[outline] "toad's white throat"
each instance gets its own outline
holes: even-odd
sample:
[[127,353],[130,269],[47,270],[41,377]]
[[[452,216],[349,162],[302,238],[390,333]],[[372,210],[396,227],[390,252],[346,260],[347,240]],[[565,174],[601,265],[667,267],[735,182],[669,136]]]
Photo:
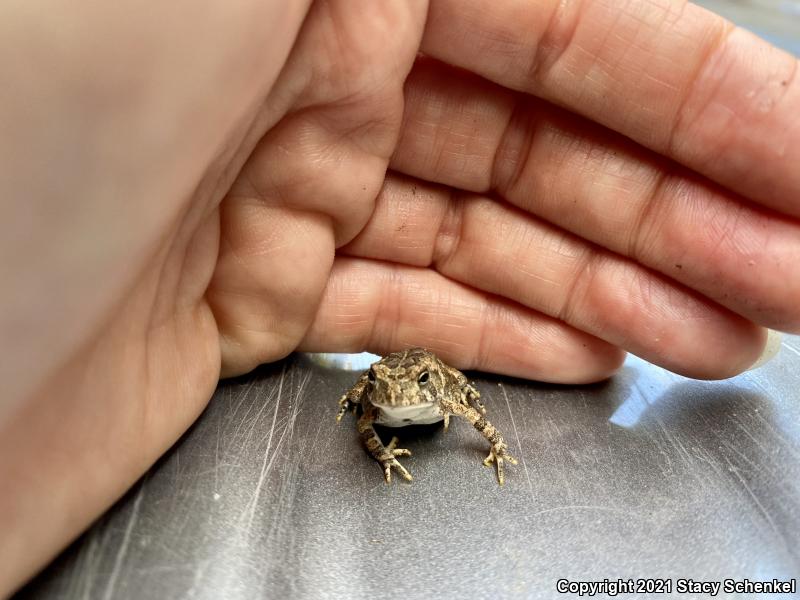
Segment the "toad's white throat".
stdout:
[[382,425],[393,427],[397,427],[414,424],[426,424],[438,422],[443,420],[443,415],[437,403],[424,403],[410,406],[379,406],[379,415],[375,422]]

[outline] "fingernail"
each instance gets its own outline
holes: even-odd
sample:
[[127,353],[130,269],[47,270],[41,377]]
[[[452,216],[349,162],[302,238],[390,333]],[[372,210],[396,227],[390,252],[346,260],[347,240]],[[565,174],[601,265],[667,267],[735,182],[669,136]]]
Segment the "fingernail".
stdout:
[[778,353],[781,346],[782,334],[776,330],[767,329],[767,338],[765,346],[761,354],[754,364],[748,369],[748,371],[760,368],[775,357]]

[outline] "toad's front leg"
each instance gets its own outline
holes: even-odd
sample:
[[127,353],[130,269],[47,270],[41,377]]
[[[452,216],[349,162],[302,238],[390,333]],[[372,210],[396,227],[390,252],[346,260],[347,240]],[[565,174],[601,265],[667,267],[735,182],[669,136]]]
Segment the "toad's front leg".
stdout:
[[486,415],[486,410],[485,406],[481,400],[479,391],[471,384],[464,385],[465,399],[467,406],[474,404],[479,412],[484,416]]
[[[484,405],[481,401],[479,391],[473,386],[465,381],[462,386],[463,395],[460,401],[460,403],[466,407],[477,407],[477,409],[482,415],[486,416],[486,410]],[[449,422],[450,414],[445,407],[450,403],[445,402],[441,407],[444,423],[444,430],[446,433],[449,429]]]
[[376,409],[372,406],[368,406],[358,421],[357,426],[359,434],[363,443],[374,459],[380,463],[383,468],[386,483],[391,483],[391,469],[395,468],[408,481],[412,480],[411,474],[399,463],[395,457],[400,456],[411,456],[410,450],[395,447],[398,440],[394,436],[388,447],[384,446],[374,429],[373,424],[376,417]]
[[500,485],[504,485],[504,460],[516,466],[517,461],[514,457],[507,453],[507,445],[498,430],[482,415],[474,408],[461,403],[451,402],[447,402],[443,408],[452,413],[466,418],[491,444],[491,448],[488,456],[483,462],[484,465],[488,466],[494,463],[496,467],[497,478]]
[[359,379],[355,385],[338,400],[339,409],[336,416],[337,423],[340,422],[345,413],[349,410],[355,411],[361,403],[368,384],[368,370]]

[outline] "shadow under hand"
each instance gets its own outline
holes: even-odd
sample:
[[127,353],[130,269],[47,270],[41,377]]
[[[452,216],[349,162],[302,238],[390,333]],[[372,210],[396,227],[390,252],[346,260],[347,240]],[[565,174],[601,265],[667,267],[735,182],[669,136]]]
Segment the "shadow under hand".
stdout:
[[[643,437],[639,445],[655,444],[658,450],[645,453],[651,460],[658,463],[674,494],[685,499],[685,506],[714,513],[709,518],[728,528],[733,536],[755,540],[770,549],[761,556],[777,553],[796,563],[800,557],[795,541],[800,538],[800,512],[796,503],[800,493],[800,440],[783,422],[791,415],[784,414],[783,407],[765,395],[732,383],[687,381],[673,385],[640,412],[637,419],[626,429],[635,435]],[[780,577],[783,570],[775,568],[775,562],[764,558],[764,564],[748,564],[749,573]],[[617,425],[625,415],[624,402],[609,420]]]

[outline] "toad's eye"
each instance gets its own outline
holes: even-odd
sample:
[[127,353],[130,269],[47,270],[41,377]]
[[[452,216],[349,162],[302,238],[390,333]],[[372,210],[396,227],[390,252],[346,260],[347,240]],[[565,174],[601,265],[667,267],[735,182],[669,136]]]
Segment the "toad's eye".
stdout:
[[428,371],[424,371],[419,375],[418,380],[419,385],[426,385],[429,381],[430,376]]
[[376,380],[376,377],[374,372],[371,368],[368,372],[368,380],[370,384],[374,384]]

